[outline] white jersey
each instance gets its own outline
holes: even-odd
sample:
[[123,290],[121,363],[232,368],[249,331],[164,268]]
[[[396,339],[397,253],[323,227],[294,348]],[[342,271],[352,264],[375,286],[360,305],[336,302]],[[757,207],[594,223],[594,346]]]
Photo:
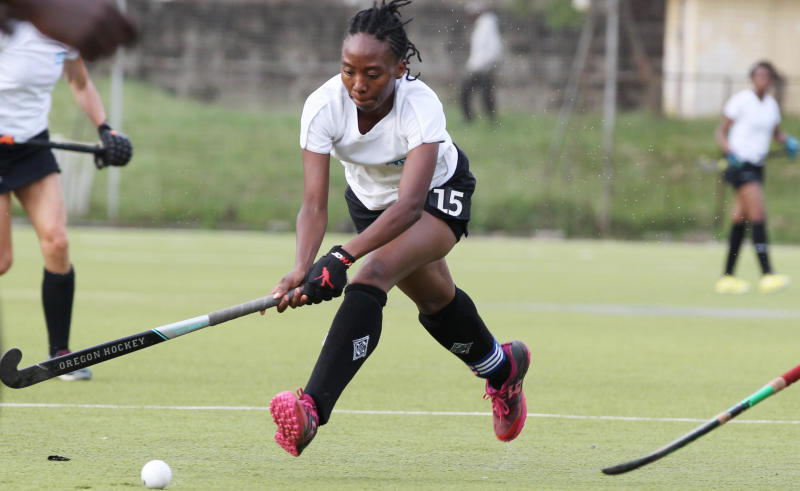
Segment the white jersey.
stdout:
[[51,92],[62,74],[64,61],[76,59],[79,52],[61,43],[44,36],[29,22],[12,22],[10,34],[0,32],[0,134],[9,134],[22,142],[46,129],[48,125],[48,117],[51,106]]
[[731,151],[740,161],[747,162],[757,165],[762,164],[768,152],[775,128],[781,121],[779,106],[771,95],[767,94],[760,100],[753,90],[747,89],[733,95],[725,104],[723,112],[725,116],[733,121],[728,136],[728,140]]
[[345,169],[346,181],[360,201],[370,210],[382,210],[397,201],[399,184],[405,160],[409,151],[425,143],[439,143],[437,162],[430,189],[443,184],[454,174],[457,162],[457,151],[446,129],[446,120],[442,104],[434,92],[420,80],[409,81],[404,76],[395,81],[394,103],[390,112],[365,134],[361,134],[358,127],[357,107],[349,97],[340,75],[336,75],[311,94],[305,102],[301,120],[300,145],[303,149],[322,154],[329,154],[340,160]]

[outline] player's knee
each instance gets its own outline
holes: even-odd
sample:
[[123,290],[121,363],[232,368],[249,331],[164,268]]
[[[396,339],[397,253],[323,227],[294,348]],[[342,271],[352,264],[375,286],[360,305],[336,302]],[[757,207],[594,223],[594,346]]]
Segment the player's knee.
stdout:
[[57,261],[66,260],[69,248],[69,241],[67,235],[63,233],[52,233],[48,234],[45,234],[41,241],[41,246],[43,253],[46,257]]
[[388,266],[383,260],[372,257],[360,266],[356,275],[351,281],[351,283],[362,283],[370,285],[381,286],[386,283],[389,270]]

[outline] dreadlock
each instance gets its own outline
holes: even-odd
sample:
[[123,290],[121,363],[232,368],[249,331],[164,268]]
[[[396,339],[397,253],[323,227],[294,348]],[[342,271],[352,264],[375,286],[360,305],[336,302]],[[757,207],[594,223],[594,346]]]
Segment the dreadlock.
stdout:
[[[380,7],[375,0],[372,8],[361,10],[350,19],[347,35],[362,33],[373,35],[377,39],[381,41],[388,41],[391,50],[398,60],[410,63],[410,59],[416,57],[421,63],[421,56],[415,45],[408,39],[404,26],[412,20],[401,21],[400,7],[410,4],[412,0],[394,0],[388,1],[382,0]],[[406,69],[406,80],[413,80],[420,75],[411,77],[410,69]]]

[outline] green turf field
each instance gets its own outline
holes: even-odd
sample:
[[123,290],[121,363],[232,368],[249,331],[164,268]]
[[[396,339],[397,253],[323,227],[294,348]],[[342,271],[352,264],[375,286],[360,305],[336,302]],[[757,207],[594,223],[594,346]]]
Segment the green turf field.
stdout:
[[[381,345],[341,398],[333,417],[299,459],[289,456],[272,441],[273,424],[265,407],[272,394],[304,385],[339,300],[282,314],[251,315],[92,367],[96,377],[89,383],[52,380],[21,390],[3,389],[0,413],[0,489],[123,489],[140,487],[139,470],[148,459],[164,459],[174,470],[170,489],[794,489],[800,481],[797,456],[800,452],[800,388],[791,387],[667,458],[624,476],[604,476],[600,468],[645,455],[740,401],[800,361],[796,338],[800,328],[799,285],[768,297],[755,292],[739,297],[718,297],[711,292],[725,253],[722,244],[634,243],[574,241],[552,242],[474,236],[457,245],[449,260],[458,284],[473,296],[485,320],[502,341],[520,337],[533,349],[533,365],[526,382],[530,416],[524,432],[511,444],[495,441],[481,382],[419,327],[413,305],[398,292],[390,292]],[[80,229],[71,229],[71,250],[78,280],[71,347],[79,349],[246,301],[265,294],[293,264],[293,236],[235,232]],[[46,358],[46,338],[40,304],[41,260],[33,232],[26,226],[14,227],[15,265],[0,281],[3,345],[22,348],[24,367]],[[800,247],[775,246],[772,259],[779,270],[800,279]],[[739,269],[744,278],[756,280],[755,256],[747,243]],[[49,454],[70,457],[68,462],[47,461]],[[328,237],[322,249],[339,242]]]

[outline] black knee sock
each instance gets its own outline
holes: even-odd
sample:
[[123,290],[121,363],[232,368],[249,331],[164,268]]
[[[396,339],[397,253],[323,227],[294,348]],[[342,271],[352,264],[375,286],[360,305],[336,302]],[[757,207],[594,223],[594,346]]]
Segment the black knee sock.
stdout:
[[456,294],[453,300],[441,311],[430,315],[419,313],[419,321],[424,327],[440,344],[458,357],[470,367],[477,376],[488,379],[493,387],[498,388],[505,382],[510,374],[511,366],[499,344],[485,325],[480,317],[474,304],[468,295],[457,287]]
[[381,331],[382,319],[382,310],[386,303],[387,296],[385,292],[373,286],[355,283],[345,287],[344,299],[334,319],[312,373],[304,391],[314,399],[318,413],[320,425],[325,424],[328,420],[335,404],[344,389],[367,358],[377,346]]
[[729,239],[729,249],[725,267],[724,275],[733,275],[738,255],[746,230],[746,225],[743,223],[734,223],[731,228]]
[[44,274],[41,293],[48,334],[50,356],[54,356],[57,351],[68,348],[75,283],[75,270],[71,268],[67,274],[57,274],[44,270]]
[[752,228],[753,242],[756,252],[763,274],[768,274],[772,273],[771,267],[768,254],[768,240],[766,230],[766,224],[762,222],[760,223],[753,223]]

